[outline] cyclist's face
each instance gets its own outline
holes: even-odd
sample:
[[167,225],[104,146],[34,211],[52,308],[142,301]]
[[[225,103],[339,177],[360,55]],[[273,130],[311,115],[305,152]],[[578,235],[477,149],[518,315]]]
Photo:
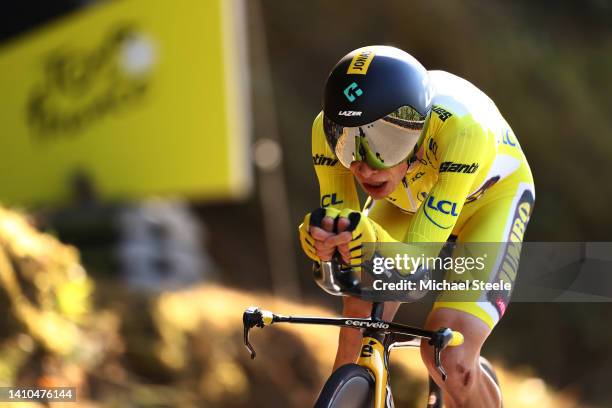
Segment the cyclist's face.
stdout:
[[352,173],[369,196],[375,199],[380,199],[386,197],[394,191],[405,175],[409,166],[405,161],[395,166],[388,169],[380,170],[373,169],[364,162],[360,161],[355,161],[351,163],[350,169]]

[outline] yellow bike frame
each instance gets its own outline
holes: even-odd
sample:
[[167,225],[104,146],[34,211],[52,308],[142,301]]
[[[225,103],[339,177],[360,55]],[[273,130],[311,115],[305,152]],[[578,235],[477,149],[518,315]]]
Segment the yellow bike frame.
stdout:
[[388,375],[388,369],[386,365],[384,356],[385,352],[383,344],[375,338],[369,337],[363,337],[360,355],[358,359],[357,364],[370,370],[374,377],[375,381],[375,387],[374,408],[385,408],[386,390]]

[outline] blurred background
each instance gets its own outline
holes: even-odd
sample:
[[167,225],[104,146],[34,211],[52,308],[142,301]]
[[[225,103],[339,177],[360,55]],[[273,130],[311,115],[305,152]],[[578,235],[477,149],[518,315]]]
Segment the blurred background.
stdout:
[[[0,309],[5,317],[0,325],[0,385],[76,386],[80,407],[278,407],[311,405],[331,367],[337,334],[336,329],[279,327],[251,333],[259,357],[251,362],[242,345],[242,310],[252,304],[282,313],[338,314],[341,300],[325,295],[312,281],[309,262],[300,252],[296,231],[305,213],[318,206],[318,189],[310,153],[310,126],[321,107],[322,86],[331,67],[350,50],[372,44],[394,45],[408,51],[430,69],[446,70],[470,80],[494,100],[516,133],[529,160],[536,181],[537,204],[527,232],[526,241],[610,241],[612,186],[607,180],[612,149],[612,24],[612,3],[602,0],[571,2],[486,1],[430,2],[341,0],[290,2],[275,0],[82,1],[68,0],[49,2],[27,0],[0,13]],[[612,370],[612,335],[609,303],[513,303],[482,351],[498,366],[507,407],[612,407],[608,375]],[[424,401],[426,375],[417,352],[396,350],[391,364],[397,406],[417,407]],[[424,322],[428,304],[403,305],[398,320],[416,324]]]

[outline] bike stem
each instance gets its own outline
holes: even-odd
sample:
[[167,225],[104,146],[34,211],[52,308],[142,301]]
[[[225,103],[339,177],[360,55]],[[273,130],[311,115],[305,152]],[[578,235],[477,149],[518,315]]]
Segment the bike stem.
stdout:
[[371,315],[371,319],[375,321],[381,321],[382,317],[383,317],[384,307],[384,302],[374,302],[372,305]]

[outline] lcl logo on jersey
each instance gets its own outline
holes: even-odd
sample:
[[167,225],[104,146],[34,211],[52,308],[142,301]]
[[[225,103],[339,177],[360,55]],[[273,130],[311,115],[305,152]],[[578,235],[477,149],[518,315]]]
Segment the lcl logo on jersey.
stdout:
[[435,221],[432,217],[437,213],[441,213],[445,215],[449,215],[456,218],[459,214],[457,211],[457,203],[452,201],[444,200],[438,200],[433,196],[429,196],[425,207],[424,212],[426,216],[432,223],[440,228],[445,229],[449,229],[452,225],[445,226]]
[[321,207],[325,207],[324,208],[329,206],[343,203],[343,200],[342,200],[337,197],[337,193],[333,193],[331,194],[327,194],[322,196],[321,199]]
[[510,133],[511,132],[508,128],[503,136],[502,141],[503,144],[508,145],[512,147],[516,147],[516,142],[512,140],[512,136],[511,138]]
[[457,203],[446,200],[440,200],[436,201],[434,196],[430,196],[427,202],[427,207],[433,210],[438,211],[444,214],[449,214],[453,216],[458,216],[458,213],[456,211]]

